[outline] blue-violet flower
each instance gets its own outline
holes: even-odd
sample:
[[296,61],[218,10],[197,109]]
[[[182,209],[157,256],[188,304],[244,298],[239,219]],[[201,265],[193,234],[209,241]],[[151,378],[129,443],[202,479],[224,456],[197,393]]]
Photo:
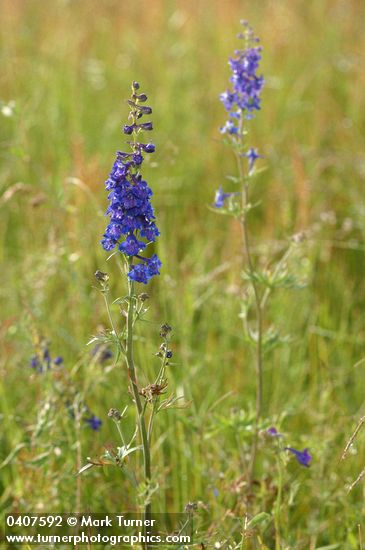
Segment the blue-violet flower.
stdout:
[[102,423],[101,419],[100,419],[93,414],[90,417],[85,419],[85,422],[90,426],[92,430],[97,431],[99,431],[101,427]]
[[309,448],[305,448],[303,451],[299,451],[293,448],[289,447],[285,447],[285,450],[287,450],[293,454],[294,454],[298,462],[302,465],[306,467],[309,467],[312,457],[309,452]]

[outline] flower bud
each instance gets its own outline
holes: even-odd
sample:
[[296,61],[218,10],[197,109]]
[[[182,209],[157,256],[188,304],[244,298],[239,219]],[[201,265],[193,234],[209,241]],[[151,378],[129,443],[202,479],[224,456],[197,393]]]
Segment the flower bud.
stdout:
[[147,153],[153,153],[155,150],[155,145],[153,143],[149,143],[149,144],[143,146],[144,151]]
[[115,408],[111,408],[108,413],[108,417],[112,418],[114,421],[119,422],[122,418],[122,416],[119,410]]
[[109,275],[108,274],[103,272],[99,270],[97,270],[94,275],[97,280],[101,283],[107,283],[109,279]]
[[145,122],[147,123],[142,123],[138,125],[139,128],[143,130],[149,131],[153,130],[153,127],[152,122]]
[[129,135],[133,133],[134,126],[132,125],[124,125],[123,130],[124,133],[128,135]]
[[171,331],[172,331],[172,327],[166,323],[162,325],[161,324],[160,331],[160,335],[162,338],[166,338]]

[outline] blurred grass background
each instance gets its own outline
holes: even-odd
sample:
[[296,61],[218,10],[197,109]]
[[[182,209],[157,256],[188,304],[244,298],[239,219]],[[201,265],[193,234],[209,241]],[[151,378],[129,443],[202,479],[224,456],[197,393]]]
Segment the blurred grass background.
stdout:
[[[305,229],[309,236],[296,256],[297,267],[306,272],[308,284],[304,291],[279,291],[271,306],[272,321],[293,338],[289,346],[275,350],[266,360],[265,415],[279,424],[293,446],[312,448],[313,468],[303,472],[295,463],[289,465],[284,512],[287,548],[314,548],[337,543],[339,548],[358,548],[358,524],[363,522],[363,486],[346,495],[346,486],[364,466],[364,444],[361,435],[348,461],[338,464],[342,449],[364,407],[364,274],[365,226],[364,181],[365,171],[364,36],[365,4],[359,1],[239,0],[131,1],[3,0],[0,5],[1,23],[0,209],[1,305],[1,416],[2,430],[0,483],[2,509],[71,511],[75,507],[77,450],[81,444],[82,458],[100,455],[104,444],[117,439],[107,409],[129,402],[126,374],[119,366],[101,366],[91,360],[85,343],[107,320],[101,297],[94,287],[94,270],[109,271],[115,298],[125,292],[117,270],[98,244],[105,227],[106,195],[103,184],[117,150],[124,147],[120,127],[126,116],[130,81],[139,80],[153,107],[154,139],[157,149],[144,172],[154,191],[154,203],[162,235],[157,246],[164,265],[161,277],[151,285],[151,323],[140,328],[139,362],[152,372],[160,322],[168,321],[174,328],[175,362],[169,382],[193,402],[189,409],[162,416],[154,453],[161,483],[155,506],[179,512],[188,501],[202,501],[213,534],[227,510],[239,510],[240,449],[246,434],[242,409],[249,410],[254,398],[253,364],[249,348],[243,344],[239,315],[241,240],[239,224],[209,211],[215,190],[234,169],[234,159],[220,141],[219,129],[226,117],[217,95],[226,88],[229,75],[227,59],[237,45],[240,18],[248,19],[264,45],[263,70],[266,80],[262,110],[251,125],[248,141],[266,156],[254,196],[262,202],[250,220],[254,244],[263,255],[282,246],[288,236]],[[82,479],[82,509],[101,511],[135,507],[135,496],[119,471],[92,471]],[[71,384],[86,396],[90,408],[105,421],[99,434],[84,428],[78,436],[55,388],[59,383],[66,394]],[[69,375],[55,384],[52,375],[36,376],[28,366],[36,334],[50,340],[54,355],[63,355]],[[261,507],[270,509],[274,461],[263,450]]]

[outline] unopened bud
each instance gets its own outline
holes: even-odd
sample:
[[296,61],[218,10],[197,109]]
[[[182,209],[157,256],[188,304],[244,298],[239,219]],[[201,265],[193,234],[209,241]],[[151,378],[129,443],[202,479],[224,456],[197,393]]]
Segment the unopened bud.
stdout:
[[111,408],[108,413],[108,417],[112,418],[114,421],[119,422],[122,418],[122,416],[119,410],[115,408]]
[[101,283],[107,283],[109,279],[109,275],[108,274],[103,272],[99,270],[97,270],[94,275],[97,280]]
[[161,324],[160,331],[160,335],[162,338],[166,338],[171,331],[172,329],[172,327],[166,323],[162,325]]

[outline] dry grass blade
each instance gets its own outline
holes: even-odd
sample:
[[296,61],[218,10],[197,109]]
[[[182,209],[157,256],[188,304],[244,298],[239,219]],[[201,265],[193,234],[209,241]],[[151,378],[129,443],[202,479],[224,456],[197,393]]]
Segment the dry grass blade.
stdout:
[[365,416],[363,416],[358,423],[355,429],[355,430],[348,441],[341,457],[341,460],[344,460],[346,458],[347,454],[357,435],[365,421]]
[[365,475],[365,466],[362,471],[361,471],[359,475],[356,479],[349,487],[347,491],[348,495],[352,490],[362,479]]

